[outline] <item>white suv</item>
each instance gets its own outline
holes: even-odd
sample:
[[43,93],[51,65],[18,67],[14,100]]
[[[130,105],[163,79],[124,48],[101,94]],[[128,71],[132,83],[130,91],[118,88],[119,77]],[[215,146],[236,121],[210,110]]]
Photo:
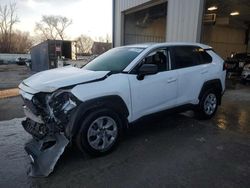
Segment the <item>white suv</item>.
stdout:
[[178,108],[184,110],[190,109],[194,110],[199,118],[206,119],[210,118],[215,114],[225,88],[225,74],[224,61],[209,46],[196,43],[161,43],[157,44],[146,44],[120,47],[112,49],[98,57],[82,68],[67,67],[50,70],[38,73],[25,80],[19,85],[20,91],[25,103],[24,110],[27,118],[23,123],[25,130],[32,134],[35,139],[26,144],[25,148],[33,162],[31,175],[48,175],[52,170],[57,160],[69,142],[75,141],[80,150],[96,155],[103,155],[115,148],[124,129],[133,122],[151,114]]

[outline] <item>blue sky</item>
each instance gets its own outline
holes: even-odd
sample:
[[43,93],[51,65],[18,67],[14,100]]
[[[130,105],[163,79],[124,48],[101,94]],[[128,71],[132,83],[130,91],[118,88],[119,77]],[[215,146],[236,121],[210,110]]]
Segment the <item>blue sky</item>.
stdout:
[[16,26],[17,29],[24,31],[28,31],[32,34],[34,33],[34,29],[35,23],[41,20],[42,15],[58,15],[65,16],[73,20],[73,24],[66,30],[66,35],[73,39],[81,34],[85,34],[90,36],[93,38],[101,36],[105,37],[107,33],[111,35],[112,31],[112,0],[15,0],[0,0],[1,5],[7,4],[11,2],[16,2],[17,6],[17,12],[20,22]]

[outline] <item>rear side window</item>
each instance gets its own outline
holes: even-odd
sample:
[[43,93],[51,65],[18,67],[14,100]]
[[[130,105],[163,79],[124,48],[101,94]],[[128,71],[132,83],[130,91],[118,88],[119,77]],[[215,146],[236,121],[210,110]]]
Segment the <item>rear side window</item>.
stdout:
[[212,61],[212,57],[204,50],[200,48],[199,53],[201,58],[200,63],[201,64],[205,64],[213,62]]
[[204,64],[213,62],[212,61],[212,59],[210,55],[203,49],[199,47],[193,46],[175,46],[177,47],[172,47],[170,48],[171,58],[171,68],[174,69],[184,68],[194,66]]

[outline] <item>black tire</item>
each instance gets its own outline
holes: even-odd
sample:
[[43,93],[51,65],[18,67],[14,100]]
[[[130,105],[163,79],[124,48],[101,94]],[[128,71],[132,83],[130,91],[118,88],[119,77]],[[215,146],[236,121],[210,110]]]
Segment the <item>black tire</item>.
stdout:
[[[195,114],[196,118],[202,120],[211,119],[215,114],[217,110],[219,102],[219,92],[213,89],[209,89],[204,92],[203,93],[201,97],[200,101],[196,109],[195,110]],[[211,104],[207,101],[211,99],[212,103]],[[215,97],[215,102],[214,100]],[[209,110],[210,109],[212,110]]]
[[[113,111],[109,109],[97,109],[97,110],[90,112],[87,116],[83,121],[81,125],[80,131],[78,133],[76,137],[76,143],[81,152],[85,153],[86,152],[91,155],[94,156],[101,156],[109,153],[115,149],[119,142],[121,138],[123,130],[123,124],[121,119],[119,115]],[[89,137],[88,131],[92,130],[96,131],[98,130],[94,130],[94,126],[98,127],[97,123],[93,123],[97,120],[103,117],[107,117],[111,118],[108,120],[112,121],[113,119],[116,125],[117,129],[113,130],[117,130],[117,134],[111,145],[104,149],[97,149],[93,147],[95,146],[91,146],[90,135]],[[97,136],[93,138],[97,138],[94,140],[101,139]],[[103,145],[104,143],[104,138],[102,141]],[[100,145],[101,141],[99,141]],[[102,133],[105,134],[106,136],[106,133]]]

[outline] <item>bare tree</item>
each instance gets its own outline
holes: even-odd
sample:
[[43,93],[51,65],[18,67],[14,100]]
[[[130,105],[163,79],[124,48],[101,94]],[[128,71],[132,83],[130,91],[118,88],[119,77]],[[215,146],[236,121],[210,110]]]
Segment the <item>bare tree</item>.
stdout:
[[95,41],[100,42],[107,43],[111,43],[112,42],[112,38],[110,34],[107,33],[106,36],[100,36],[95,38]]
[[77,44],[76,42],[77,52],[80,53],[84,53],[88,54],[91,53],[91,49],[93,44],[93,39],[92,41],[91,37],[84,35],[79,36],[76,40]]
[[13,29],[14,24],[15,24],[19,21],[16,12],[16,3],[11,3],[8,5],[0,5],[0,51],[3,52],[8,53],[12,50],[11,49]]
[[25,32],[19,31],[18,30],[14,32],[12,38],[12,53],[27,53],[31,50],[30,49],[34,43],[34,41],[33,39],[28,32]]
[[36,23],[35,30],[36,33],[40,35],[41,35],[43,40],[48,39],[59,39],[64,40],[65,38],[65,30],[72,24],[72,20],[66,17],[60,16],[52,16],[54,15],[46,16],[47,15],[42,16],[42,21]]
[[66,28],[72,24],[72,20],[67,18],[68,17],[62,17],[60,16],[56,18],[56,21],[54,26],[58,34],[62,40],[63,40],[63,39],[65,35],[65,33],[64,33]]

